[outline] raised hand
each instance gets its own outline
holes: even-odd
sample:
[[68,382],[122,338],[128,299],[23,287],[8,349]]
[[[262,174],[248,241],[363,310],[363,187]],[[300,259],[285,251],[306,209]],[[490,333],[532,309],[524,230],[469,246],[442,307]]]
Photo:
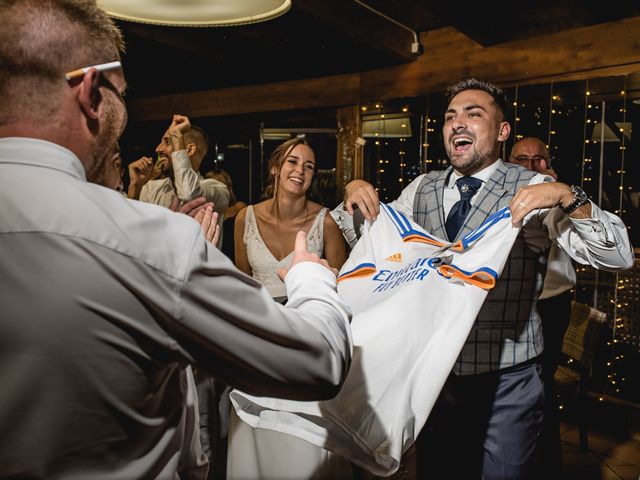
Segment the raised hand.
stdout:
[[344,204],[348,212],[353,216],[355,204],[360,209],[364,217],[368,220],[374,220],[379,213],[379,196],[371,184],[363,180],[354,180],[346,185],[345,190]]
[[[299,231],[296,236],[293,255],[290,268],[299,263],[304,262],[311,262],[320,264],[331,271],[336,277],[338,273],[338,270],[331,267],[325,259],[321,259],[317,254],[308,252],[307,250],[306,233],[303,231]],[[283,281],[289,270],[288,268],[281,268],[278,272],[278,276]]]
[[191,126],[189,118],[186,116],[177,114],[173,116],[172,122],[169,128],[170,133],[175,131],[182,134]]
[[128,168],[130,180],[127,197],[133,199],[139,199],[140,193],[142,188],[151,178],[151,174],[153,166],[153,160],[149,157],[142,157],[131,163]]
[[144,156],[131,163],[128,168],[129,173],[130,181],[143,184],[145,183],[150,179],[150,175],[153,167],[153,159],[149,157]]

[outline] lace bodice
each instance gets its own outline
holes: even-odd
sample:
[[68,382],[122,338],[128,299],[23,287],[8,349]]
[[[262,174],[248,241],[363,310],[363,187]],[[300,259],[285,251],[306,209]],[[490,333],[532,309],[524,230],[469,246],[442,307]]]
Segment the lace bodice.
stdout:
[[[273,296],[275,291],[279,289],[284,293],[284,285],[277,275],[277,271],[281,268],[290,266],[291,259],[293,252],[291,252],[284,258],[278,262],[264,242],[260,234],[252,206],[248,206],[245,221],[244,241],[246,248],[248,261],[253,273],[253,277],[257,279],[267,287],[272,286],[276,288],[270,288]],[[323,228],[324,218],[328,209],[324,207],[316,217],[307,235],[307,248],[309,252],[317,253],[321,258],[323,254]]]

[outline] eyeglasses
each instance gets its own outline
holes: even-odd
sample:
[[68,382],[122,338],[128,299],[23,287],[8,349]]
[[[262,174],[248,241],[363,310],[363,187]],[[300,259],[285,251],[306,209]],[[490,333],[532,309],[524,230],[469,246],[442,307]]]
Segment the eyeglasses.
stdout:
[[104,74],[104,72],[122,68],[120,60],[111,62],[85,67],[65,73],[65,79],[70,82],[81,78],[92,69],[96,69],[101,74],[99,78],[100,85],[105,87],[115,93],[121,102],[125,105],[124,94],[120,92],[112,82],[108,80]]
[[116,95],[123,105],[127,105],[126,104],[124,97],[125,94],[119,91],[116,86],[103,75],[100,75],[99,79],[100,77],[99,83],[100,85],[105,87],[115,93]]
[[517,163],[524,164],[524,163],[529,164],[529,162],[535,163],[539,163],[544,160],[549,164],[549,160],[542,155],[526,156],[528,155],[520,155],[516,156],[510,156],[510,160]]

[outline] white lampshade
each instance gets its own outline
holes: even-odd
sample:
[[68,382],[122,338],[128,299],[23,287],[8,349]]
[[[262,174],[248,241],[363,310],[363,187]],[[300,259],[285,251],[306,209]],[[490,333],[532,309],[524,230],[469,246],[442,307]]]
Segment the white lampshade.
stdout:
[[405,114],[387,114],[384,119],[376,115],[370,116],[364,116],[362,120],[362,127],[363,137],[398,138],[406,138],[412,136],[411,122],[411,118]]
[[190,26],[197,27],[242,25],[264,21],[277,17],[287,12],[291,6],[291,0],[97,0],[97,4],[111,16],[118,19],[136,22],[172,26]]
[[[602,140],[605,142],[620,142],[619,138],[610,127],[606,124],[600,123],[594,124],[594,126],[591,138],[591,142],[598,142]],[[604,132],[602,131],[604,127]]]

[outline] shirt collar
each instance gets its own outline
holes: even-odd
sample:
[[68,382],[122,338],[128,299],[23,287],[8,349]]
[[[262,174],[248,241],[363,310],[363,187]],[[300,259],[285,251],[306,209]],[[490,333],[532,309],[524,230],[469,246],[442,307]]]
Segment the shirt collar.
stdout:
[[[482,170],[470,176],[478,179],[482,181],[482,187],[488,181],[500,165],[500,159],[497,159],[496,161]],[[454,188],[458,179],[464,176],[453,169],[451,174],[448,179],[447,188]]]
[[0,139],[0,164],[18,164],[34,166],[57,170],[67,173],[79,179],[86,180],[86,174],[83,164],[75,154],[66,148],[54,143],[38,139],[23,137],[6,137]]

